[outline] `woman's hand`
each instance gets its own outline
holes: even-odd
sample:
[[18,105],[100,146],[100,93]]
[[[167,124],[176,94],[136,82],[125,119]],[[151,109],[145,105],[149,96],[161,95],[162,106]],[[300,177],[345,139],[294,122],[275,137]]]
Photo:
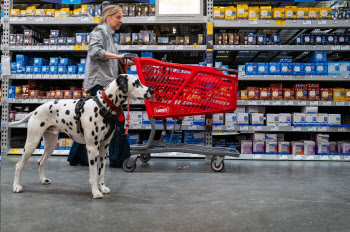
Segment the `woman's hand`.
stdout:
[[128,62],[128,66],[135,65],[134,59],[130,59]]

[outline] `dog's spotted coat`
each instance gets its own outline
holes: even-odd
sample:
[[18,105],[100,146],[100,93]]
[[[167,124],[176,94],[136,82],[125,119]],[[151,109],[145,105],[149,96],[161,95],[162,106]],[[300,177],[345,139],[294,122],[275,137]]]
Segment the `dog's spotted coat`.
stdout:
[[[78,101],[65,99],[46,103],[40,106],[22,120],[11,124],[14,125],[23,123],[29,119],[28,125],[27,138],[23,154],[16,166],[15,177],[13,187],[13,192],[22,192],[23,188],[20,184],[20,176],[24,165],[43,137],[45,146],[43,156],[38,160],[40,178],[41,184],[49,184],[52,182],[44,176],[44,167],[47,160],[54,150],[57,142],[59,132],[65,133],[71,138],[77,142],[86,145],[88,153],[90,177],[90,182],[92,189],[93,198],[102,198],[104,194],[110,194],[110,189],[104,185],[104,175],[108,149],[113,133],[105,140],[104,139],[110,127],[106,120],[102,117],[96,102],[92,99],[86,101],[82,110],[81,118],[82,132],[77,134],[77,121],[75,118],[75,108]],[[141,84],[137,76],[131,75],[121,74],[105,88],[105,92],[108,97],[116,106],[121,106],[127,99],[147,99],[152,95],[153,91],[147,87]],[[98,98],[105,108],[110,109],[106,103],[102,98],[100,90],[97,94]]]

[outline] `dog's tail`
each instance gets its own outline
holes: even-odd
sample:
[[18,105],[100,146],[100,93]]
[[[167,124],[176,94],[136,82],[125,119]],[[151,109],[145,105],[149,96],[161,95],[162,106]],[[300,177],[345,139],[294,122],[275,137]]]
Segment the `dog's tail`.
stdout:
[[32,116],[33,112],[30,113],[21,120],[19,121],[13,122],[9,124],[10,126],[14,125],[18,125],[24,123],[25,122]]

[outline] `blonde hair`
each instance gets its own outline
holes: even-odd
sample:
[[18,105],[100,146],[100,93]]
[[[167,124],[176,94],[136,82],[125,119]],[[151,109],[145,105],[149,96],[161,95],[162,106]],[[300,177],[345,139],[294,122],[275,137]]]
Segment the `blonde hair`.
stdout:
[[106,21],[106,16],[110,15],[110,16],[115,14],[119,12],[120,11],[122,11],[122,8],[118,5],[109,5],[107,6],[103,9],[102,14],[99,21],[98,25],[101,25],[105,23]]

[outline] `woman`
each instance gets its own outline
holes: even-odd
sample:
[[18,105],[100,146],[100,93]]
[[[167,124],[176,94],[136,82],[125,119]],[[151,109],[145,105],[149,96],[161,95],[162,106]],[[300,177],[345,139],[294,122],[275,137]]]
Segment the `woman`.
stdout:
[[[120,29],[123,16],[121,7],[116,5],[109,5],[103,9],[102,15],[100,18],[99,25],[91,32],[87,58],[84,82],[85,91],[91,94],[91,96],[95,96],[99,90],[101,90],[116,78],[120,72],[118,65],[119,65],[119,60],[124,60],[124,55],[118,55],[118,51],[114,39],[115,31]],[[119,141],[123,137],[119,137],[115,132],[110,144],[110,157],[112,154],[114,158],[110,164],[111,166],[122,167],[122,162],[130,156],[130,148],[128,142],[124,148],[123,154],[115,154],[121,151],[118,149]],[[88,165],[86,150],[85,145],[74,142],[69,155],[68,160],[72,166],[79,164],[84,165]],[[117,122],[116,126],[119,127],[121,133],[124,133],[124,122]],[[130,65],[134,64],[133,60],[128,62]],[[127,138],[123,143],[127,142]]]

